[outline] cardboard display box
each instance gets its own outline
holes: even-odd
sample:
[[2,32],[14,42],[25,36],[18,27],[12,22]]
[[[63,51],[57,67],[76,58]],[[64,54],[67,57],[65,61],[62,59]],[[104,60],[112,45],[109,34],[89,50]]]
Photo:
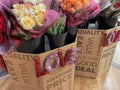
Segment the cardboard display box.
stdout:
[[114,28],[106,30],[101,30],[85,29],[79,29],[77,35],[77,46],[82,48],[80,53],[79,54],[80,63],[76,65],[76,69],[75,71],[76,75],[78,75],[88,77],[95,78],[103,73],[108,71],[110,67],[111,63],[114,53],[117,43],[120,39],[120,27],[115,27],[117,28]]
[[[7,66],[7,68],[10,74],[12,82],[12,90],[73,90],[74,75],[75,65],[73,64],[62,67],[59,64],[59,67],[55,70],[54,71],[39,77],[36,76],[36,70],[35,66],[34,57],[39,57],[40,59],[40,65],[41,70],[44,70],[44,68],[43,68],[45,64],[44,64],[46,59],[50,54],[58,51],[58,48],[53,50],[44,53],[38,54],[29,54],[25,53],[13,52],[9,55],[7,56],[3,56],[5,62]],[[76,47],[76,43],[73,43],[59,48],[59,50],[60,48],[63,52],[65,56],[66,51],[72,48]],[[54,62],[55,64],[55,61]]]
[[[73,90],[74,74],[74,69],[77,76],[78,75],[88,77],[95,78],[103,73],[108,71],[113,57],[114,53],[118,40],[120,40],[120,27],[117,27],[112,29],[106,30],[100,30],[80,29],[78,30],[76,42],[53,50],[39,54],[30,54],[17,52],[13,52],[11,53],[7,56],[3,56],[4,60],[6,64],[11,77],[12,83],[12,90]],[[39,77],[36,76],[35,57],[39,57],[40,59],[40,68],[43,72],[44,71],[45,61],[48,56],[52,53],[57,52],[60,48],[64,54],[64,58],[65,56],[66,51],[72,48],[76,47],[77,44],[77,47],[81,47],[81,52],[79,52],[79,57],[77,58],[81,61],[77,64],[76,63],[76,68],[73,63],[73,65],[67,65],[63,67],[59,66],[57,69],[52,72],[48,74],[43,75]],[[51,63],[52,66],[53,64],[53,62],[49,62]]]

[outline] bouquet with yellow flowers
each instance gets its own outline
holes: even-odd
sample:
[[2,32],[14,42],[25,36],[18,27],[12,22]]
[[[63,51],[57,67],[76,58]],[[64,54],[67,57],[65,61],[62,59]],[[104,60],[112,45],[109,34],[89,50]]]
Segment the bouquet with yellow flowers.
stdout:
[[[37,5],[33,5],[29,3],[25,3],[27,4],[14,4],[13,7],[12,11],[19,23],[23,28],[23,29],[27,30],[31,30],[35,28],[34,27],[38,26],[39,27],[43,26],[45,22],[46,12],[46,8],[45,4],[41,3]],[[38,27],[37,29],[39,29]]]
[[[11,29],[9,33],[10,38],[15,38],[15,39],[23,41],[20,45],[16,45],[19,46],[17,49],[17,51],[23,52],[26,53],[36,53],[36,49],[39,54],[42,51],[38,52],[39,51],[41,47],[43,49],[44,47],[43,48],[44,44],[40,45],[42,43],[40,42],[44,43],[44,42],[43,38],[45,33],[48,29],[50,27],[58,20],[58,13],[56,11],[52,10],[48,10],[44,2],[45,1],[39,0],[23,0],[23,3],[16,3],[12,5],[12,8],[10,8],[4,5],[5,6],[8,13],[11,24]],[[43,53],[44,50],[42,50]],[[34,1],[36,2],[33,2]],[[41,39],[42,37],[42,40]]]

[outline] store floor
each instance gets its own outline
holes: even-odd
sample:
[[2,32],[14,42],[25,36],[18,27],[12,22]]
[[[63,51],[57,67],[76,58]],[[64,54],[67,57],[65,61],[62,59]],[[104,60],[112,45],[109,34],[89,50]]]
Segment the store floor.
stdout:
[[[107,72],[102,75],[97,77],[96,79],[87,78],[83,77],[75,76],[74,87],[74,89],[72,90],[120,90],[120,76],[119,78],[120,74],[120,69],[119,69],[112,65],[110,69],[109,73]],[[8,78],[0,80],[0,90],[13,90],[11,86],[11,82],[9,76]]]

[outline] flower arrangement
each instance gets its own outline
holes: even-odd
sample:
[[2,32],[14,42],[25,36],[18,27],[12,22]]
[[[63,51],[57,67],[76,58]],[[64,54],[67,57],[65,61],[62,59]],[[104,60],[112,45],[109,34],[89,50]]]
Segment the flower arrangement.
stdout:
[[13,7],[12,11],[13,13],[16,17],[22,27],[26,30],[31,30],[36,26],[43,26],[45,22],[46,11],[46,7],[44,3],[41,3],[37,5],[33,5],[29,3],[25,3],[27,4],[14,4]]
[[71,13],[74,13],[81,10],[82,9],[88,7],[90,5],[90,1],[88,0],[59,0],[61,6],[63,10]]
[[[44,35],[50,26],[51,27],[58,19],[58,14],[57,12],[53,10],[49,10],[47,9],[45,4],[44,1],[40,0],[36,2],[36,0],[34,0],[35,2],[30,1],[26,0],[21,3],[18,2],[13,4],[12,7],[8,7],[5,3],[0,4],[4,9],[6,12],[8,20],[9,18],[10,24],[10,30],[6,33],[8,33],[8,36],[12,45],[14,45],[15,49],[18,51],[26,53],[26,52],[33,53],[34,50],[40,50],[39,45],[45,42],[41,39],[43,39]],[[4,38],[1,35],[2,39],[1,41],[3,41]],[[27,46],[31,43],[31,45]],[[20,1],[22,0],[17,0]],[[24,48],[26,49],[23,49]]]
[[[48,10],[46,9],[46,5],[42,2],[41,2],[37,4],[28,3],[18,4],[14,4],[13,7],[12,12],[15,17],[14,19],[13,16],[11,20],[14,25],[17,29],[20,29],[16,31],[17,30],[13,31],[12,29],[11,33],[12,32],[11,36],[15,36],[19,37],[20,36],[25,37],[22,39],[28,40],[32,38],[38,38],[42,36],[46,32],[48,28],[56,22],[58,18],[58,16],[57,12],[56,12],[53,10]],[[50,18],[52,17],[54,16],[54,18]]]
[[93,17],[99,13],[101,9],[100,8],[99,3],[94,0],[59,0],[60,5],[64,13],[65,11],[67,18],[67,26],[75,26],[81,24],[89,19]]

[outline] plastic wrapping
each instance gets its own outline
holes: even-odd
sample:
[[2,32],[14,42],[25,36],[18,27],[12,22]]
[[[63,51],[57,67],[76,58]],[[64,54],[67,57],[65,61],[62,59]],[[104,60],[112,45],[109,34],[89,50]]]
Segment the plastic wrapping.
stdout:
[[75,13],[73,13],[65,12],[67,16],[67,25],[69,26],[73,26],[81,24],[91,18],[96,16],[98,14],[100,14],[98,13],[102,10],[101,9],[98,2],[93,1],[95,0],[90,0],[90,5],[89,6],[85,8],[80,10],[79,12]]
[[12,7],[12,5],[16,3],[20,3],[24,1],[22,0],[0,0],[0,3],[2,3],[8,7]]
[[7,34],[9,31],[9,23],[6,17],[6,15],[3,10],[1,6],[0,9],[0,54],[7,54],[11,48],[12,46],[8,38]]
[[[46,9],[44,13],[45,13],[45,16],[44,16],[45,17],[43,20],[44,20],[43,25],[40,24],[40,25],[35,25],[35,27],[30,29],[30,28],[26,29],[23,26],[23,25],[21,25],[20,20],[16,15],[16,14],[12,12],[12,8],[8,7],[9,6],[3,3],[0,3],[1,6],[2,6],[2,7],[6,12],[10,21],[10,26],[12,26],[12,27],[10,27],[10,30],[8,31],[8,37],[9,38],[11,43],[7,43],[7,48],[2,48],[2,50],[1,53],[5,53],[6,51],[5,51],[7,49],[15,50],[13,48],[18,49],[19,46],[22,46],[23,47],[25,45],[25,42],[33,43],[31,41],[34,41],[35,38],[38,41],[38,44],[37,45],[39,49],[39,45],[38,45],[42,36],[42,37],[48,29],[50,27],[58,20],[58,17],[59,16],[58,13],[55,11],[54,10],[49,10],[47,9],[47,10]],[[30,47],[27,49],[28,51],[23,51],[23,52],[26,52],[29,53],[29,51],[30,51],[30,53],[34,51],[34,49],[37,49],[37,47],[35,45],[32,45],[30,44]],[[35,6],[36,9],[36,12],[38,11],[38,13],[39,13],[39,11],[37,10],[38,8],[37,4],[26,3],[28,5],[27,8],[30,8],[31,6]],[[15,4],[16,5],[15,7],[18,8],[17,6],[19,5],[22,5],[24,7],[24,3],[18,2],[16,0],[17,4]],[[44,8],[44,6],[43,7],[42,6],[39,6],[39,9]],[[5,47],[6,45],[2,45],[2,47]],[[21,51],[22,52],[21,50],[23,49],[20,50],[20,47],[18,51]],[[30,13],[28,11],[24,10],[29,13],[28,14]],[[26,46],[28,46],[28,44],[26,43]],[[14,6],[14,3],[11,5]],[[30,23],[30,21],[27,24],[29,24]],[[36,20],[39,20],[39,19],[36,19]],[[26,40],[29,40],[29,41],[26,41]],[[17,10],[15,10],[17,12]],[[20,13],[21,15],[22,13]],[[12,44],[12,46],[10,46]],[[4,51],[3,49],[5,49]],[[29,48],[30,50],[28,50]],[[31,51],[31,49],[33,50]],[[28,9],[31,10],[31,9]],[[23,17],[24,17],[24,14]],[[43,46],[40,46],[43,47]],[[38,14],[40,16],[39,14]],[[53,18],[53,17],[55,17]],[[45,43],[43,42],[43,43]],[[20,3],[20,4],[19,3]],[[41,13],[41,12],[40,12]],[[28,15],[29,16],[29,15]],[[33,39],[33,40],[32,40]],[[23,46],[22,45],[23,45]],[[35,46],[35,47],[34,46]],[[38,52],[37,53],[38,53]]]
[[0,7],[0,79],[5,76],[6,76],[7,72],[7,70],[5,64],[1,55],[6,54],[9,52],[11,46],[8,38],[7,37],[8,27],[8,23],[7,25],[8,21],[4,12],[2,9],[2,7]]
[[[20,28],[21,27],[21,29],[23,29],[22,31],[27,34],[30,35],[31,38],[38,38],[41,37],[47,31],[47,29],[54,24],[58,20],[58,13],[53,10],[47,10],[45,11],[45,20],[43,24],[44,24],[39,26],[39,25],[35,25],[35,27],[27,30],[25,30],[25,28],[24,27],[20,25],[19,20],[16,18],[17,21],[16,23],[18,22]],[[35,24],[31,21],[31,25],[28,26],[31,26],[32,25]],[[12,19],[14,23],[14,19]],[[30,19],[27,19],[30,20]],[[17,29],[18,27],[16,28]],[[53,17],[55,17],[53,18]],[[24,28],[24,29],[23,28]]]

